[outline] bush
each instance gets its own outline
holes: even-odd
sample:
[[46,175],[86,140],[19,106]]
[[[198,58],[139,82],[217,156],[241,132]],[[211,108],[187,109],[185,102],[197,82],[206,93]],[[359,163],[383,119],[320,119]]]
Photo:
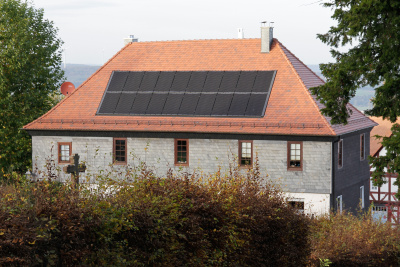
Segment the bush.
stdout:
[[92,193],[83,186],[77,191],[67,184],[59,184],[47,180],[33,184],[25,182],[0,187],[0,265],[5,266],[24,265],[28,266],[43,265],[125,265],[146,266],[150,265],[169,266],[292,266],[304,265],[308,259],[310,248],[308,238],[308,220],[286,204],[283,196],[277,188],[259,176],[258,167],[249,171],[244,175],[235,168],[225,176],[218,172],[211,176],[190,175],[185,173],[175,177],[170,171],[165,177],[157,177],[143,165],[140,171],[132,172],[134,183],[114,182],[99,183],[96,193]]
[[384,224],[375,222],[372,217],[370,212],[362,214],[358,217],[350,213],[338,214],[331,214],[313,221],[310,233],[310,240],[312,248],[311,259],[315,266],[319,266],[321,262],[330,262],[332,266],[398,266],[400,255],[400,232],[398,228],[393,226],[389,223]]

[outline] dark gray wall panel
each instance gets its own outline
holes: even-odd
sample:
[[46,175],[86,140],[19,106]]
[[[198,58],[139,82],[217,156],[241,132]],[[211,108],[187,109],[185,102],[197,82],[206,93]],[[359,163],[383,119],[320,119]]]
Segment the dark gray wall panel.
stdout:
[[196,108],[195,115],[199,116],[203,115],[204,116],[210,116],[213,108],[216,97],[216,94],[201,94],[201,95]]
[[114,113],[115,110],[119,100],[121,93],[107,93],[104,98],[102,102],[101,107],[99,111],[99,113],[104,113],[108,114],[110,113]]
[[194,115],[200,96],[200,94],[185,94],[183,97],[181,105],[179,110],[179,114],[182,115]]
[[133,104],[134,100],[136,96],[136,93],[122,93],[120,97],[119,101],[116,108],[114,112],[116,114],[129,114]]
[[162,112],[163,115],[175,115],[179,114],[179,111],[184,94],[173,94],[169,93],[165,103],[164,108]]
[[144,73],[142,72],[130,72],[125,84],[124,91],[138,91],[143,78]]
[[233,95],[234,94],[217,94],[217,95],[213,108],[211,115],[218,116],[224,116],[228,115],[229,109],[232,101]]
[[132,106],[131,112],[131,115],[142,115],[146,114],[146,111],[149,103],[152,96],[152,93],[138,93]]

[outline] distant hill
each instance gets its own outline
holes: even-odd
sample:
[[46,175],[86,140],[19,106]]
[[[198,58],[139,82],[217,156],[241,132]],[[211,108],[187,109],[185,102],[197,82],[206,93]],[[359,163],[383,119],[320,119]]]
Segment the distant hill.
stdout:
[[98,70],[101,66],[92,65],[76,64],[66,64],[66,68],[64,68],[65,74],[67,81],[72,82],[75,86],[75,88],[79,87],[83,82],[89,78],[92,74]]
[[[78,87],[95,72],[102,66],[91,65],[77,64],[67,64],[65,69],[64,69],[67,81],[72,82],[76,88]],[[363,111],[372,107],[370,100],[374,95],[374,89],[369,86],[362,88],[358,90],[355,97],[350,101],[354,106],[360,110]],[[308,67],[323,79],[326,80],[322,75],[318,65],[308,65]]]

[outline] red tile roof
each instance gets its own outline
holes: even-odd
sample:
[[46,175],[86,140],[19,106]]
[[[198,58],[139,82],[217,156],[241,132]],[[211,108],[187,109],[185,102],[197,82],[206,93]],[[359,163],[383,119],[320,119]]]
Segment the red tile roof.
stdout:
[[[287,135],[309,135],[332,136],[374,126],[373,122],[350,105],[354,111],[347,126],[331,126],[328,119],[320,114],[321,105],[309,92],[309,88],[324,82],[278,41],[274,39],[270,53],[260,53],[261,47],[261,39],[229,39],[227,40],[201,40],[179,41],[139,42],[128,44],[77,89],[47,113],[23,128],[29,130],[72,130],[95,131],[149,131],[231,133]],[[104,116],[95,115],[105,90],[111,74],[113,70],[126,71],[202,71],[269,70],[277,70],[276,76],[264,117],[258,118],[168,117],[146,116]]]
[[[382,117],[370,117],[373,121],[377,123],[378,125],[373,128],[370,134],[370,155],[372,156],[376,156],[377,154],[381,149],[382,148],[381,139],[378,139],[374,136],[377,135],[387,137],[391,136],[392,135],[391,126],[392,128],[392,123],[388,120],[383,120]],[[400,119],[396,122],[400,124]]]

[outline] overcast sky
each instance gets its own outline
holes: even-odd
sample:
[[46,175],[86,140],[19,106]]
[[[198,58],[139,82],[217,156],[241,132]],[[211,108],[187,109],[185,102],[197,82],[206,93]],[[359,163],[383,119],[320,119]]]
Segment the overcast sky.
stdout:
[[317,64],[332,61],[328,47],[315,37],[317,33],[325,33],[335,22],[331,19],[332,11],[321,6],[321,1],[315,0],[248,0],[244,1],[234,0],[87,0],[70,0],[66,1],[52,0],[32,0],[36,8],[43,8],[45,17],[53,22],[59,30],[59,36],[65,43],[67,63],[101,65],[116,53],[123,47],[123,38],[133,35],[143,41],[203,39],[216,39],[237,38],[237,28],[243,28],[245,38],[260,38],[260,21],[274,21],[274,36],[306,64]]

